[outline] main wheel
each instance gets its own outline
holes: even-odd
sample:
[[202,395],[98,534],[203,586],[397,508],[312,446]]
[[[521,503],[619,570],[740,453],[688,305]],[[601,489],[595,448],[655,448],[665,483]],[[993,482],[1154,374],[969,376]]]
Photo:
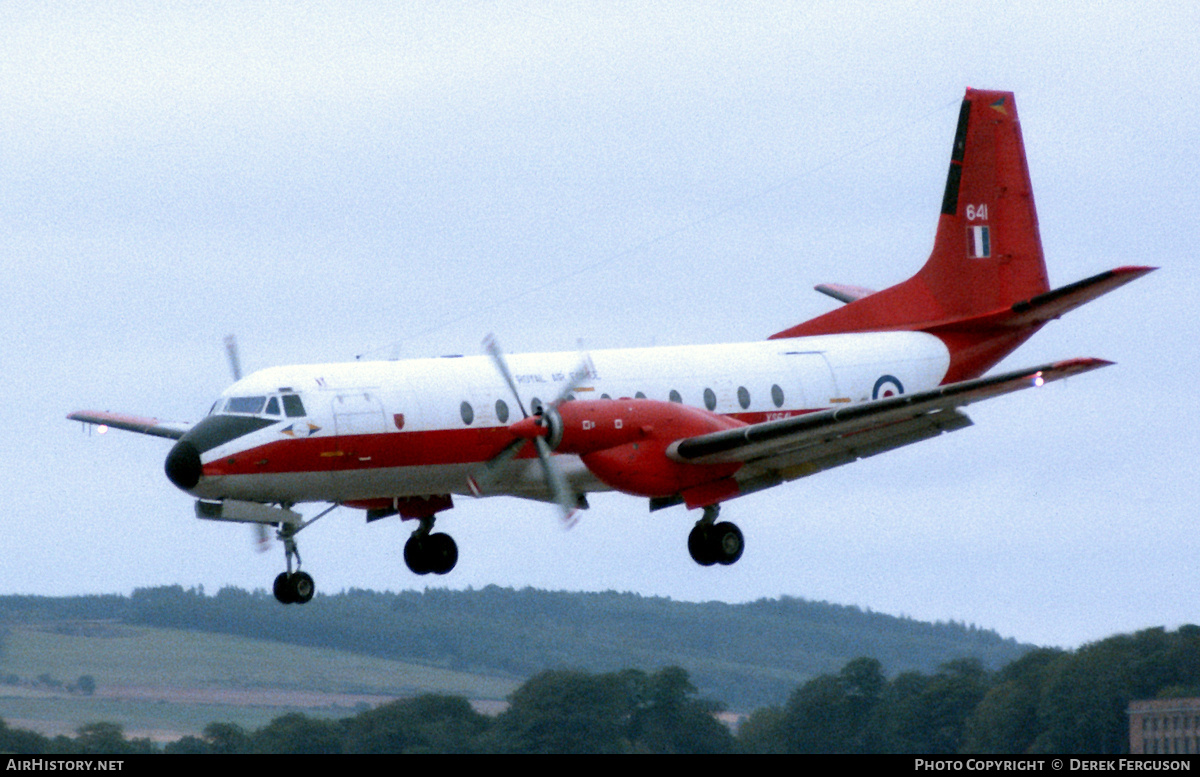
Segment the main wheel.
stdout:
[[404,549],[404,559],[406,564],[413,573],[420,575],[428,574],[432,570],[429,564],[428,554],[425,549],[427,537],[419,537],[413,534],[406,543]]
[[717,562],[717,558],[709,538],[711,526],[704,524],[697,524],[690,533],[688,539],[688,550],[694,561],[702,566],[710,566]]
[[446,533],[435,533],[426,537],[423,545],[424,555],[429,571],[439,575],[444,575],[451,571],[456,564],[458,557],[458,551],[455,541]]
[[294,593],[290,584],[289,576],[287,572],[282,572],[274,579],[273,591],[275,598],[282,604],[290,604],[296,601]]
[[712,526],[708,533],[709,546],[716,561],[723,565],[731,565],[741,558],[744,550],[744,539],[742,534],[735,524],[727,522],[723,522]]
[[307,603],[312,599],[315,592],[315,584],[312,577],[306,573],[298,571],[291,576],[288,584],[293,598],[292,601],[300,604]]

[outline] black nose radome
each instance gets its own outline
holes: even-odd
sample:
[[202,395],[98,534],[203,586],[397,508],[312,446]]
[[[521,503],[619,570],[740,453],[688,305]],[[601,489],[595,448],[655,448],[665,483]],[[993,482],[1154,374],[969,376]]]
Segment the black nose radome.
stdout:
[[198,484],[201,474],[201,462],[199,453],[196,448],[190,441],[181,440],[173,446],[166,459],[164,469],[169,480],[179,488],[186,491],[194,487]]

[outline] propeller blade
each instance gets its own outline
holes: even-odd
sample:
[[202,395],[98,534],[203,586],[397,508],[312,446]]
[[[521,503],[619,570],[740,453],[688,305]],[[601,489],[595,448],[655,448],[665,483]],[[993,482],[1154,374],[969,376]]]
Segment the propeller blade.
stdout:
[[256,550],[260,553],[268,551],[271,545],[271,538],[266,524],[258,523],[253,524],[255,532],[255,544]]
[[487,493],[495,482],[496,473],[500,467],[515,457],[528,440],[517,437],[498,453],[486,462],[467,478],[468,486],[473,496],[480,497]]
[[523,417],[527,418],[528,414],[525,409],[515,382],[509,370],[503,354],[494,336],[490,333],[483,341],[484,347],[505,380],[517,403]]
[[[574,517],[578,509],[578,500],[561,470],[551,459],[552,447],[543,434],[533,438],[537,452],[547,483],[560,510],[560,519],[566,528],[571,528],[575,523]],[[580,367],[572,375],[553,402],[538,411],[538,423],[548,429],[551,434],[561,434],[561,420],[556,407],[563,402],[586,380],[595,373],[586,357]],[[468,477],[468,485],[473,495],[482,496],[499,467],[517,455],[529,438],[519,437],[486,463],[480,471]],[[529,416],[503,354],[493,334],[489,334],[483,341],[484,349],[488,353],[507,384],[525,419]]]
[[241,379],[242,375],[236,338],[232,333],[224,338],[224,343],[227,353],[230,369],[235,382]]
[[541,463],[555,500],[561,510],[560,519],[566,529],[573,527],[577,521],[574,517],[577,511],[577,500],[574,493],[570,488],[560,468],[551,460],[550,447],[544,437],[536,437],[534,440]]

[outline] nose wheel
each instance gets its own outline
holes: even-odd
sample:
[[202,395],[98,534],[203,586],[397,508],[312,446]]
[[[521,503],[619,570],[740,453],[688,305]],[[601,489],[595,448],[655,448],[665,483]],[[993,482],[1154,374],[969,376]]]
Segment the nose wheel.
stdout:
[[303,604],[311,600],[315,592],[315,585],[312,577],[304,572],[298,571],[294,573],[282,572],[275,579],[273,589],[274,596],[281,604]]

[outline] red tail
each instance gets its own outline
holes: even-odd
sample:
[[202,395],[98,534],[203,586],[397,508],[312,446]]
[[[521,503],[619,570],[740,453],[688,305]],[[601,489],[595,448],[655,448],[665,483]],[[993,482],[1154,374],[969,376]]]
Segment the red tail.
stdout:
[[951,349],[951,366],[946,382],[979,376],[1032,335],[1045,321],[1149,271],[1152,268],[1122,268],[1050,293],[1031,186],[1013,93],[967,89],[960,113],[934,246],[928,261],[915,276],[893,287],[855,299],[846,306],[776,334],[772,338],[835,333],[900,330],[928,331],[941,337]]

